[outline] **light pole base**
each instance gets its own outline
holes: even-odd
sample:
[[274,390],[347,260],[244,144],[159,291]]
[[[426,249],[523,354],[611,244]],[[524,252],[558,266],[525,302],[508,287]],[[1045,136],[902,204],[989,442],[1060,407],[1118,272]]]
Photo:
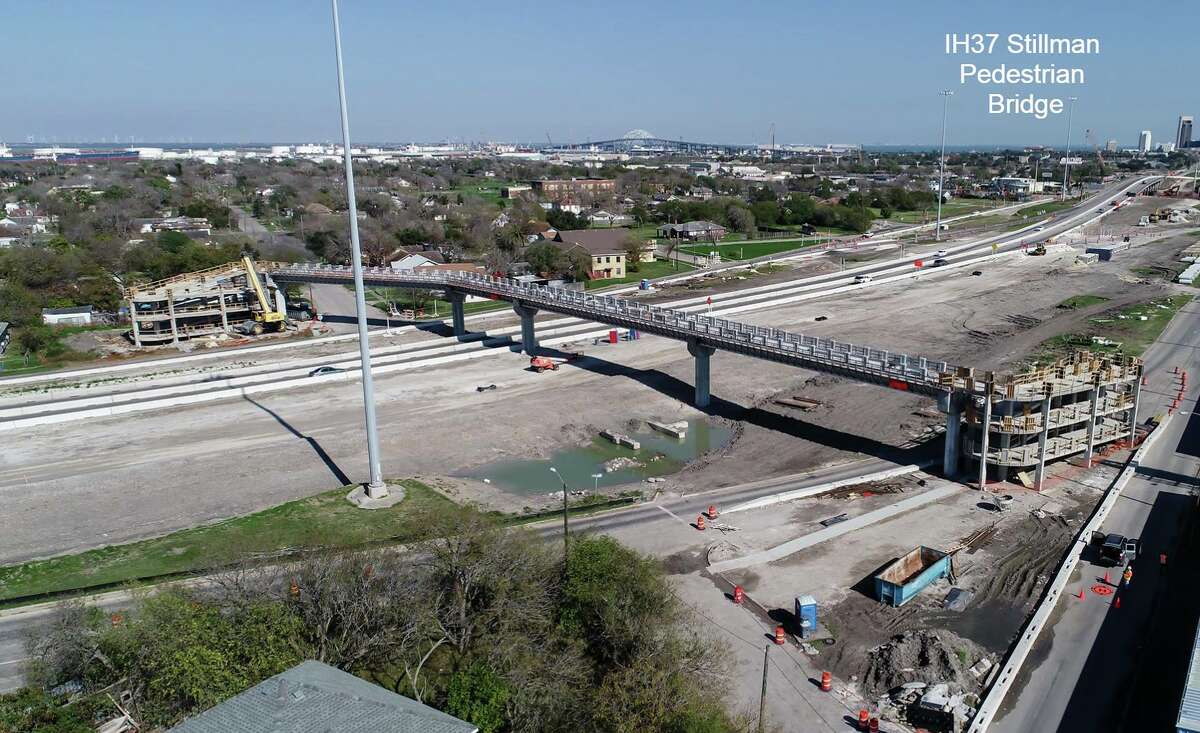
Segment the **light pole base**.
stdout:
[[367,497],[371,499],[381,499],[388,496],[388,489],[386,483],[382,482],[376,483],[368,483],[364,485],[364,490]]
[[368,484],[360,484],[346,495],[346,499],[359,508],[364,509],[381,509],[395,506],[404,500],[406,493],[400,485],[392,486],[390,491],[385,485],[376,490]]

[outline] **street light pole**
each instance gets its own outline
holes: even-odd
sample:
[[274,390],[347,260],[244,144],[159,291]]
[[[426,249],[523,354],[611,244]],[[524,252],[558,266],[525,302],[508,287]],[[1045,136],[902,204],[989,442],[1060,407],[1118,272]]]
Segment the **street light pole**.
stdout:
[[1062,200],[1065,201],[1068,195],[1069,185],[1069,173],[1070,157],[1071,137],[1073,121],[1073,112],[1074,104],[1077,100],[1077,97],[1069,97],[1069,104],[1068,129],[1066,148],[1066,155],[1064,159],[1064,170],[1063,191]]
[[568,487],[563,477],[556,467],[551,466],[550,471],[554,473],[559,479],[562,486],[563,508],[563,529],[564,551],[564,569],[568,561],[568,553],[569,547],[568,542]]
[[953,90],[943,90],[940,94],[944,96],[944,106],[941,139],[941,147],[939,171],[939,179],[937,213],[937,217],[935,233],[935,241],[940,241],[942,214],[942,207],[944,195],[945,157],[945,148],[948,113],[950,98],[953,94]]
[[365,421],[370,479],[365,488],[366,496],[373,499],[387,496],[387,487],[383,480],[380,460],[367,324],[367,317],[364,288],[351,151],[351,144],[345,87],[339,17],[337,0],[331,0],[332,10],[341,123],[344,152],[344,161],[352,252],[351,261],[354,282],[364,402]]

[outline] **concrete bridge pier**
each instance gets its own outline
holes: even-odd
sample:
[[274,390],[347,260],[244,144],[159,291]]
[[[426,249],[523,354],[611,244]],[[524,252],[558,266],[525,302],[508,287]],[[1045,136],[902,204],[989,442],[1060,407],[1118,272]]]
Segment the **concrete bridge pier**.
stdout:
[[710,357],[715,352],[716,348],[694,340],[688,340],[688,350],[695,360],[695,391],[694,406],[700,408],[708,407],[710,403]]
[[963,408],[963,402],[960,397],[952,393],[946,393],[938,398],[939,408],[947,414],[943,459],[943,475],[949,479],[959,474],[959,459],[961,452]]
[[980,491],[986,491],[987,463],[987,458],[989,447],[990,426],[993,409],[992,396],[994,389],[994,383],[987,382],[982,406],[983,410],[981,422],[979,477],[978,483]]
[[456,337],[461,338],[466,334],[465,323],[465,312],[464,308],[465,296],[464,292],[453,290],[446,290],[446,296],[451,301],[453,333]]
[[1042,426],[1038,442],[1038,461],[1036,471],[1035,484],[1036,490],[1042,491],[1044,483],[1046,453],[1050,428],[1050,415],[1052,408],[1052,399],[1051,388],[1048,384],[1045,388],[1045,396],[1043,400],[1041,411],[1042,419]]
[[514,312],[521,318],[522,349],[529,356],[536,356],[538,352],[538,346],[535,329],[534,318],[539,310],[515,300],[513,304]]

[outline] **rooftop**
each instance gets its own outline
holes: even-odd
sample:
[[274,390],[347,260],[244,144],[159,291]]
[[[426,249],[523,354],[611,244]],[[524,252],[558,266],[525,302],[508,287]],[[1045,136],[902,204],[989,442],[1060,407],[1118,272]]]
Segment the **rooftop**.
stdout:
[[609,229],[565,230],[558,231],[554,241],[567,245],[576,245],[593,255],[604,255],[623,254],[625,250],[625,245],[630,231],[622,228],[611,228]]
[[478,727],[320,662],[309,660],[266,680],[238,695],[170,729],[174,733],[327,733],[332,730],[341,733],[476,733]]

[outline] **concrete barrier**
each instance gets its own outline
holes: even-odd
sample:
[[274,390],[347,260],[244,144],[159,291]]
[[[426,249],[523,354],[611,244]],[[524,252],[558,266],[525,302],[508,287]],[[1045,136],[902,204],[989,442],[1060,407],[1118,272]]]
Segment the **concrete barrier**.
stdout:
[[921,469],[916,465],[906,465],[869,474],[842,479],[813,486],[758,498],[723,510],[725,514],[759,508],[791,500],[809,497],[830,491],[845,486],[882,480],[916,472]]
[[1080,530],[1058,571],[1046,589],[1041,602],[1021,634],[992,685],[986,693],[968,729],[968,733],[984,733],[988,729],[1040,634],[1044,629],[1056,605],[1080,560],[1081,555],[1093,531],[1098,531],[1137,469],[1146,452],[1163,433],[1172,418],[1168,415],[1145,440],[1113,483],[1087,523]]

